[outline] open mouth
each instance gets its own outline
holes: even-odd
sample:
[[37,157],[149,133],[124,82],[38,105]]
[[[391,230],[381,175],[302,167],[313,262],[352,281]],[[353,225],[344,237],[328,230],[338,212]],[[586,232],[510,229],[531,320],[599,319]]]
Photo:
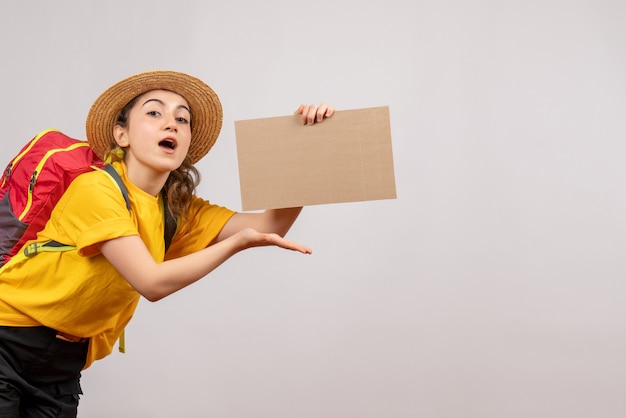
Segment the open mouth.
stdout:
[[165,148],[169,150],[175,150],[177,145],[176,141],[175,141],[172,139],[165,139],[161,141],[160,140],[159,145],[160,147]]

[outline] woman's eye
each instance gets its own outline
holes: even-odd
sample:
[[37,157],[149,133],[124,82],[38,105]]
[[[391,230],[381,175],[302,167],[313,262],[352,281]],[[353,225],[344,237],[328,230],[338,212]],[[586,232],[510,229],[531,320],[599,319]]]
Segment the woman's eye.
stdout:
[[176,118],[178,122],[185,124],[188,124],[189,122],[187,118],[183,117],[180,117]]
[[159,114],[159,112],[157,111],[152,110],[154,111],[148,111],[147,114],[151,116],[158,116]]

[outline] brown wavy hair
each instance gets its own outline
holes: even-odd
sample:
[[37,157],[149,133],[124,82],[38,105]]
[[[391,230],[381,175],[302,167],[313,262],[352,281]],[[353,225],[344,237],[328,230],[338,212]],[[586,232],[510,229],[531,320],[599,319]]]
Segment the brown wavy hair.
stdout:
[[[183,162],[179,168],[171,172],[164,186],[162,191],[165,195],[169,211],[176,219],[180,219],[184,221],[188,220],[188,213],[196,188],[200,181],[200,174],[191,161],[190,157],[186,156]],[[123,107],[118,113],[116,120],[116,124],[124,128],[128,127],[130,111],[138,100],[144,93],[134,98]],[[109,158],[113,161],[119,161],[124,159],[124,151],[113,140],[105,158]],[[191,130],[193,136],[193,124],[191,124]]]

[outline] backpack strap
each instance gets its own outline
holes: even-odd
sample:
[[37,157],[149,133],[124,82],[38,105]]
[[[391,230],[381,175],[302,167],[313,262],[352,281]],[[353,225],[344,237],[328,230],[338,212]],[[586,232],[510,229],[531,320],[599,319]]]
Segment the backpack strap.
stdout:
[[[165,253],[168,250],[177,228],[177,219],[170,213],[167,203],[167,194],[162,191],[162,198],[164,209],[164,233]],[[128,191],[117,171],[115,169],[111,164],[106,164],[103,169],[115,180],[125,200],[127,208],[130,212],[130,203],[128,195]]]
[[110,175],[117,185],[121,192],[124,198],[126,205],[127,210],[131,211],[130,205],[130,201],[128,191],[119,174],[111,164],[106,164],[103,169],[105,171]]
[[165,191],[162,191],[162,198],[164,209],[164,233],[165,251],[166,253],[170,246],[178,225],[177,220],[172,214],[169,209],[168,205],[167,194]]
[[[166,192],[162,192],[162,196],[164,207],[164,233],[165,253],[167,252],[177,228],[177,220],[168,209]],[[27,257],[42,251],[51,252],[60,252],[75,249],[75,246],[70,246],[54,241],[49,241],[45,243],[32,243],[25,248],[24,253]],[[119,174],[111,164],[106,164],[102,170],[109,174],[118,187],[125,201],[127,210],[131,211],[130,204],[130,199],[128,194],[128,190],[122,180]],[[96,166],[94,169],[98,169]]]

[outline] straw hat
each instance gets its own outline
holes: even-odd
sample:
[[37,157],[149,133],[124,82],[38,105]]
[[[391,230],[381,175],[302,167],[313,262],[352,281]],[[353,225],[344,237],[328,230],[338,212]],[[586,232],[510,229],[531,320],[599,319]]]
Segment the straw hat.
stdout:
[[96,154],[102,159],[113,138],[113,129],[119,111],[129,102],[136,97],[151,90],[169,90],[182,96],[189,104],[192,114],[192,139],[188,154],[194,164],[206,155],[214,144],[219,134],[222,124],[222,108],[217,94],[204,82],[192,76],[179,72],[159,70],[140,73],[129,77],[111,86],[99,96],[93,104],[88,114],[86,122],[86,134],[88,142]]

